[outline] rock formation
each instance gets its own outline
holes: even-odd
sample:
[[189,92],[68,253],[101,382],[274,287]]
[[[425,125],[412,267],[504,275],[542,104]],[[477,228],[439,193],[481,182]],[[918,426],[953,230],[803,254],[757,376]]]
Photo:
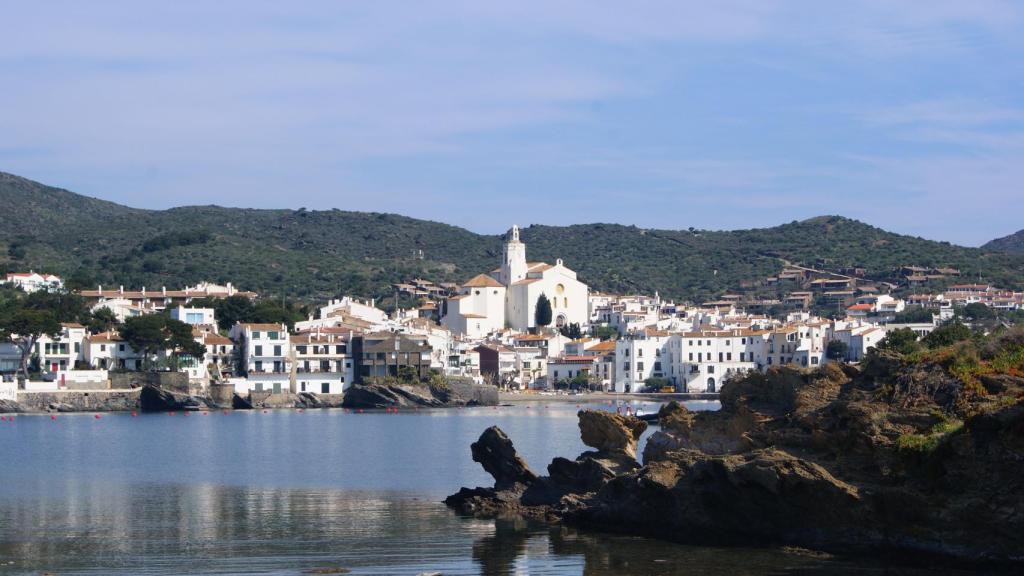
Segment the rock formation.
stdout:
[[149,412],[199,409],[208,406],[204,399],[168,390],[154,386],[145,385],[139,395],[139,408],[143,411]]
[[461,384],[450,388],[436,387],[420,384],[364,383],[352,385],[346,391],[341,405],[347,408],[379,409],[388,408],[408,408],[413,407],[436,408],[452,406],[496,405],[498,400],[495,386]]
[[674,402],[659,411],[659,428],[646,442],[642,465],[636,461],[636,444],[646,425],[635,418],[594,411],[579,412],[581,437],[593,449],[572,460],[557,457],[548,467],[548,476],[535,477],[500,430],[490,427],[473,447],[473,454],[497,480],[493,488],[463,489],[445,502],[463,513],[486,516],[514,513],[595,528],[695,543],[790,545],[842,552],[890,549],[952,556],[973,560],[1023,561],[1024,549],[1024,378],[1014,374],[986,374],[976,381],[962,371],[951,370],[947,359],[911,361],[885,353],[873,355],[859,367],[828,365],[809,371],[783,366],[726,383],[721,392],[722,410],[715,412],[692,412]]

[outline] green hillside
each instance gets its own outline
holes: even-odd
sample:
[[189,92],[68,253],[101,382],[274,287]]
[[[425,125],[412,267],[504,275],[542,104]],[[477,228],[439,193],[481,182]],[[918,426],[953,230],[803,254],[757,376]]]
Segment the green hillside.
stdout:
[[982,246],[983,250],[1024,254],[1024,229],[1013,234],[993,240]]
[[[0,225],[0,266],[10,270],[36,269],[62,274],[74,285],[178,286],[203,280],[227,282],[266,294],[307,298],[350,294],[381,297],[390,294],[389,283],[420,277],[441,281],[460,281],[499,265],[502,239],[496,235],[479,235],[454,226],[389,214],[338,211],[262,210],[198,206],[159,211],[130,208],[53,188],[0,172],[0,201],[5,208]],[[1017,289],[1024,287],[1024,257],[898,235],[843,217],[827,216],[770,228],[732,231],[654,230],[611,224],[526,227],[522,233],[530,260],[563,260],[597,291],[654,293],[674,298],[702,300],[780,271],[783,260],[811,265],[818,259],[828,259],[830,267],[857,265],[867,268],[869,276],[885,277],[898,265],[955,266],[966,274]]]

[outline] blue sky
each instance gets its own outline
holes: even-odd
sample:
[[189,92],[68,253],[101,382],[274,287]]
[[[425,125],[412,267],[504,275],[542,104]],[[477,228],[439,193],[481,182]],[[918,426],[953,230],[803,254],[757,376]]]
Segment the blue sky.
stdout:
[[1024,227],[1024,3],[989,0],[794,2],[747,0],[704,2],[263,2],[4,2],[5,38],[0,55],[0,169],[89,195],[139,207],[162,208],[186,204],[389,211],[456,224],[480,232],[500,232],[511,224],[617,222],[645,227],[730,229],[768,226],[822,214],[843,214],[895,231],[974,246]]

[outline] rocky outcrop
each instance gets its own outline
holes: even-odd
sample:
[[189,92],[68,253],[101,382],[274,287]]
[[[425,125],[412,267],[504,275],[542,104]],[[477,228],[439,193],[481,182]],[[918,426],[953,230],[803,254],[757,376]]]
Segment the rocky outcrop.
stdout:
[[[911,362],[890,354],[876,354],[859,368],[829,365],[810,371],[784,367],[729,382],[722,389],[722,411],[694,413],[673,402],[658,413],[660,428],[648,440],[641,465],[635,461],[636,443],[644,428],[638,419],[600,412],[580,411],[581,438],[594,449],[572,460],[556,457],[547,468],[549,476],[525,477],[512,470],[497,474],[494,488],[462,489],[445,503],[466,514],[489,516],[513,513],[588,527],[695,543],[760,545],[775,544],[839,551],[897,550],[953,556],[971,560],[1024,561],[1024,379],[1014,374],[986,374],[974,381],[948,369],[950,359]],[[499,460],[507,465],[522,462],[503,433],[492,427],[478,443],[502,446]]]
[[342,406],[343,398],[341,395],[323,394],[317,394],[309,392],[302,392],[296,395],[294,405],[296,408],[311,409],[336,408]]
[[11,400],[0,399],[0,413],[17,413],[24,412],[24,409],[18,402]]
[[497,392],[493,386],[461,384],[455,387],[447,388],[410,384],[387,384],[365,383],[353,385],[345,391],[342,407],[360,409],[411,408],[415,407],[430,408],[439,408],[452,406],[497,405]]
[[142,387],[139,397],[139,409],[146,412],[189,410],[194,410],[209,407],[204,399],[186,394],[172,391],[149,385]]

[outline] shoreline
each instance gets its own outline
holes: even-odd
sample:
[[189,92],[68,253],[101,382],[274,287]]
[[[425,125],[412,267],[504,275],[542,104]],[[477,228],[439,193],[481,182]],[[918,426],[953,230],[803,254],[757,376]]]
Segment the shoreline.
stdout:
[[616,402],[617,401],[666,403],[673,400],[680,401],[692,401],[696,400],[719,401],[719,396],[715,394],[665,393],[619,393],[597,392],[572,395],[566,394],[515,393],[499,391],[499,402],[504,403],[549,402],[570,403]]

